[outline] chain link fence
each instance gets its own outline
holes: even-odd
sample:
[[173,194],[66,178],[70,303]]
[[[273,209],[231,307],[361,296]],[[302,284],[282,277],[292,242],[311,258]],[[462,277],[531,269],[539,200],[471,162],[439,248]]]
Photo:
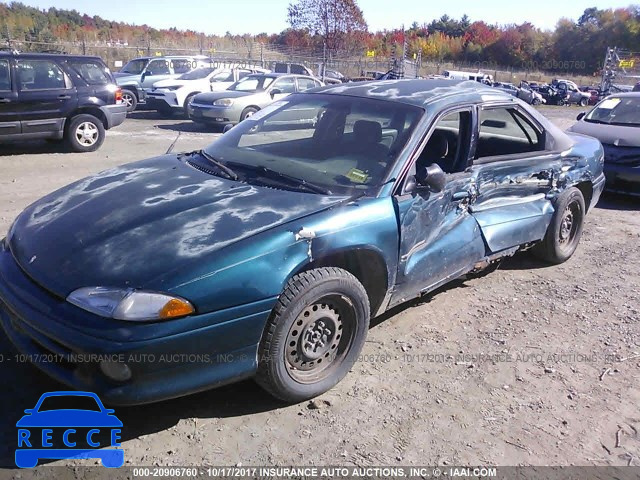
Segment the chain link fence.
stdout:
[[[367,52],[358,47],[326,56],[317,48],[261,43],[251,39],[224,39],[217,43],[177,46],[158,45],[149,42],[132,45],[118,42],[112,43],[91,43],[82,41],[68,42],[6,41],[4,48],[22,51],[55,52],[100,56],[113,71],[118,69],[132,58],[143,56],[180,55],[206,55],[217,61],[251,64],[270,68],[274,62],[286,62],[303,64],[319,75],[322,71],[322,64],[326,63],[326,68],[338,71],[350,78],[369,76],[375,72],[385,73],[394,67],[394,58],[382,56],[367,56]],[[451,62],[427,60],[421,61],[406,60],[402,69],[405,77],[411,78],[442,74],[446,70],[481,72],[492,75],[495,81],[519,84],[521,80],[541,82],[549,82],[554,78],[565,78],[573,81],[580,85],[600,85],[601,77],[599,72],[592,75],[576,75],[568,71],[551,73],[519,66],[504,66],[485,61],[469,62]]]

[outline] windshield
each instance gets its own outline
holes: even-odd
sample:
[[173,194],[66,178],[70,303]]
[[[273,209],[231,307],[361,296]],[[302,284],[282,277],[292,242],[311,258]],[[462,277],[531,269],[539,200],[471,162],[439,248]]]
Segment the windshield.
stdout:
[[616,125],[633,126],[635,127],[640,126],[640,97],[608,97],[595,106],[593,110],[587,114],[584,121],[595,123],[602,123]]
[[137,60],[132,60],[127,63],[120,71],[122,73],[137,74],[141,74],[148,62],[148,59],[135,59]]
[[233,72],[229,70],[224,70],[217,73],[210,78],[210,82],[233,82],[234,80],[233,76]]
[[179,79],[184,80],[194,80],[206,78],[210,74],[216,69],[213,68],[199,68],[184,74],[179,77]]
[[273,77],[269,77],[261,75],[254,76],[248,76],[240,80],[234,84],[229,87],[228,90],[237,91],[248,91],[250,92],[263,91],[276,79]]
[[65,409],[73,409],[95,411],[102,411],[93,397],[82,395],[61,395],[59,396],[52,396],[44,398],[38,410],[40,412]]
[[[256,171],[267,169],[318,187],[335,194],[350,195],[383,185],[390,170],[424,112],[421,108],[401,103],[357,97],[321,94],[293,94],[285,100],[275,102],[226,133],[204,150],[208,155],[227,165],[240,175],[247,173],[246,181],[256,180],[266,184]],[[283,184],[275,187],[288,188]]]

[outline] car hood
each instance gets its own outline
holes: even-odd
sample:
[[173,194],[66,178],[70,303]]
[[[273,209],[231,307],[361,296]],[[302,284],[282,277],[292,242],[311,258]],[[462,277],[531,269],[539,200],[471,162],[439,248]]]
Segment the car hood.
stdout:
[[195,98],[194,96],[194,101],[199,102],[203,102],[210,103],[216,100],[224,98],[239,98],[248,96],[253,95],[265,94],[265,91],[255,92],[245,92],[226,90],[222,90],[224,91],[209,92],[198,94]]
[[16,220],[9,244],[16,261],[31,278],[46,289],[63,298],[76,289],[85,286],[110,286],[140,288],[171,288],[170,280],[157,280],[171,271],[188,272],[190,266],[201,266],[205,258],[236,242],[282,224],[322,210],[342,201],[344,197],[318,195],[258,186],[214,176],[194,168],[195,164],[208,164],[199,154],[192,157],[167,155],[126,165],[86,178],[52,193],[28,207]]
[[117,72],[112,74],[113,75],[118,85],[130,84],[135,83],[140,83],[141,75],[132,74],[128,73],[123,73]]
[[640,127],[629,127],[614,125],[608,125],[583,121],[578,122],[568,129],[572,132],[580,133],[594,137],[601,141],[601,143],[622,147],[640,147]]
[[189,83],[189,82],[193,82],[193,80],[189,81],[189,80],[167,79],[163,80],[161,80],[154,83],[153,86],[155,88],[161,88],[173,86],[183,86]]

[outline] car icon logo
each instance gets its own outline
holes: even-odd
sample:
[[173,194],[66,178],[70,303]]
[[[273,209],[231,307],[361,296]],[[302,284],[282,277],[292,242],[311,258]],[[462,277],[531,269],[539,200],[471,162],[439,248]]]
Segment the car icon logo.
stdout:
[[40,459],[86,459],[93,458],[100,459],[103,466],[110,468],[122,467],[124,460],[124,453],[120,443],[122,423],[114,414],[114,410],[105,408],[97,395],[91,392],[69,391],[43,393],[33,409],[26,409],[25,414],[16,424],[18,431],[18,446],[15,452],[15,464],[21,468],[34,468]]

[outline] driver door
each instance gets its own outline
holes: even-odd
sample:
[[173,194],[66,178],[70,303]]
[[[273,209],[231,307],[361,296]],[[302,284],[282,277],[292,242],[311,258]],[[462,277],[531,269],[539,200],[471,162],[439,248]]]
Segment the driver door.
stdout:
[[[396,285],[389,306],[394,306],[426,293],[471,270],[474,264],[485,256],[485,248],[480,229],[469,208],[475,186],[474,175],[467,167],[470,161],[473,116],[471,107],[446,112],[438,119],[432,132],[416,153],[409,174],[402,191],[394,197],[399,216],[400,230],[399,261]],[[447,175],[447,182],[442,191],[436,192],[426,186],[408,187],[416,171],[434,163],[438,164]]]

